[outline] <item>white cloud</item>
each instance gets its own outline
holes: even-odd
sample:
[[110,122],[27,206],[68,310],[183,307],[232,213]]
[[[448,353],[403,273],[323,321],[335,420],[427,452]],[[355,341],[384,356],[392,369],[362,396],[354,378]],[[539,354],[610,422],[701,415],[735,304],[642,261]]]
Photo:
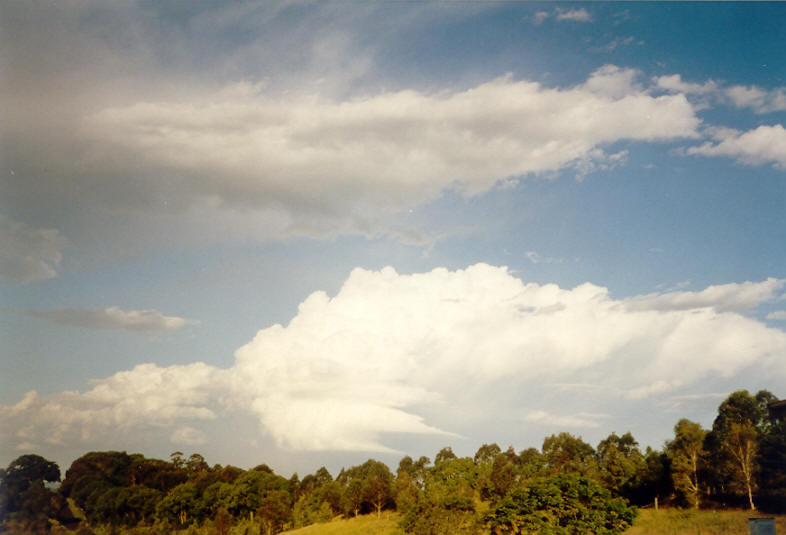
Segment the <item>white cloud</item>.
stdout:
[[0,416],[5,430],[24,429],[26,439],[36,438],[36,442],[60,445],[87,442],[98,437],[116,436],[145,426],[166,427],[184,421],[210,420],[216,418],[215,407],[216,401],[226,390],[226,384],[221,371],[201,363],[163,368],[151,364],[143,364],[104,379],[93,381],[93,388],[84,393],[68,391],[52,396],[40,396],[31,391],[16,405],[0,408]]
[[714,81],[710,80],[702,84],[685,82],[678,73],[671,75],[666,75],[654,78],[654,82],[658,88],[674,92],[681,93],[702,95],[715,93],[719,90],[718,86]]
[[[683,95],[651,96],[636,83],[637,71],[605,65],[584,83],[570,88],[548,88],[534,82],[499,78],[466,90],[431,93],[405,90],[343,101],[328,100],[317,96],[268,96],[260,87],[240,82],[217,92],[182,98],[176,101],[148,100],[131,105],[103,109],[85,118],[79,133],[91,151],[83,160],[104,176],[121,176],[133,169],[136,187],[153,190],[176,189],[179,204],[201,202],[214,210],[236,205],[267,213],[273,222],[267,226],[281,233],[322,234],[340,232],[375,233],[382,218],[437,198],[446,189],[455,189],[469,196],[485,193],[506,179],[573,168],[579,172],[616,165],[624,160],[624,152],[608,155],[603,147],[619,141],[662,141],[695,136],[699,121]],[[141,198],[159,198],[149,193]]]
[[755,112],[760,114],[786,110],[786,88],[777,88],[770,90],[766,90],[756,86],[743,86],[737,85],[725,89],[725,95],[736,107],[743,108],[751,108]]
[[[0,409],[4,430],[26,429],[25,437],[8,437],[9,442],[89,440],[103,433],[120,433],[146,426],[174,428],[177,438],[199,437],[184,430],[227,413],[251,415],[282,448],[306,450],[371,450],[391,452],[384,435],[391,433],[442,435],[466,432],[441,414],[445,410],[482,414],[485,422],[518,406],[528,421],[570,426],[593,426],[612,407],[592,407],[599,388],[617,402],[640,403],[720,378],[732,378],[754,367],[777,384],[784,384],[784,370],[778,359],[786,352],[786,333],[736,312],[775,297],[780,280],[717,286],[698,292],[681,292],[623,300],[613,299],[605,288],[586,283],[570,289],[524,282],[503,268],[480,264],[454,272],[443,268],[405,276],[388,267],[379,271],[354,270],[335,297],[317,291],[304,300],[288,325],[274,325],[259,331],[252,341],[235,351],[235,364],[225,371],[201,364],[163,368],[148,363],[99,381],[86,393],[68,392],[53,396],[29,395],[15,406]],[[583,407],[577,411],[563,406],[543,412],[542,400],[553,393],[553,385],[594,385],[591,390],[576,388],[569,397]]]
[[558,7],[555,12],[556,19],[560,21],[587,22],[591,22],[592,18],[589,12],[584,8],[565,10]]
[[766,317],[766,319],[771,320],[786,320],[786,311],[782,310],[778,311],[776,311],[769,313]]
[[33,227],[7,217],[0,214],[0,280],[12,281],[18,283],[26,283],[50,279],[56,276],[56,268],[62,259],[62,252],[66,245],[66,239],[55,229],[42,229]]
[[687,148],[687,154],[707,156],[721,156],[734,158],[743,163],[753,165],[761,165],[770,163],[781,169],[786,168],[786,131],[780,123],[772,126],[763,125],[751,130],[744,132],[728,129],[719,129],[714,135],[716,142],[707,142],[699,146]]
[[786,284],[786,279],[769,278],[761,282],[747,282],[710,286],[700,292],[678,291],[663,293],[656,293],[632,297],[623,301],[626,307],[631,310],[689,310],[710,307],[718,311],[743,311],[765,302],[775,299],[778,293]]
[[51,322],[80,328],[124,330],[147,333],[158,332],[172,332],[196,321],[174,316],[166,316],[157,310],[152,309],[142,310],[122,310],[116,306],[100,309],[77,309],[71,308],[41,311],[25,311],[24,314]]

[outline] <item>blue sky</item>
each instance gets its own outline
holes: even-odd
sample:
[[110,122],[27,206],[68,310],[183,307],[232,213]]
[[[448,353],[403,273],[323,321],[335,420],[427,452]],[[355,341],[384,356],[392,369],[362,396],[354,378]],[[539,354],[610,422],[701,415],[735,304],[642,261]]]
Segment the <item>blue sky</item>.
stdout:
[[200,452],[210,461],[247,467],[266,462],[283,473],[346,466],[374,457],[394,465],[403,454],[431,456],[445,445],[470,455],[484,442],[537,448],[548,434],[567,430],[595,444],[610,433],[631,431],[641,444],[659,448],[682,416],[709,426],[722,397],[741,387],[786,396],[786,130],[786,39],[782,31],[786,5],[779,3],[413,3],[17,2],[1,7],[2,120],[0,159],[0,356],[0,466],[29,451],[57,460],[63,468],[87,450],[120,449],[166,458],[171,451]]

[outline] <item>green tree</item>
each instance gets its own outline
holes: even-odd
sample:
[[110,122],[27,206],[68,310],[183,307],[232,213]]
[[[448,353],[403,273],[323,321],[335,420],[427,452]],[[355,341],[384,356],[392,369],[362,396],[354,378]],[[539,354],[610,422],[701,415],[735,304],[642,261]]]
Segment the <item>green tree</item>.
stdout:
[[614,497],[595,480],[573,474],[559,474],[554,476],[535,478],[516,488],[502,499],[492,505],[484,515],[486,527],[496,535],[511,534],[567,535],[593,533],[599,535],[615,535],[623,532],[630,526],[636,513],[635,508],[629,506],[624,499]]
[[282,531],[284,527],[292,518],[292,497],[288,490],[283,488],[275,489],[270,488],[264,491],[261,505],[257,510],[257,516],[267,535],[271,535]]
[[158,504],[156,508],[156,515],[158,519],[174,522],[181,527],[187,525],[194,515],[196,516],[199,505],[199,495],[196,485],[192,482],[187,482],[179,485],[170,490],[166,495]]
[[591,445],[583,441],[580,437],[576,437],[563,431],[558,435],[552,435],[544,440],[542,448],[542,455],[545,462],[545,470],[550,474],[558,474],[575,473],[587,477],[596,477],[598,470],[595,458],[595,452]]
[[361,466],[363,482],[362,487],[363,500],[372,505],[376,511],[379,518],[381,511],[393,497],[393,476],[388,467],[384,463],[373,460],[369,460]]
[[58,465],[38,455],[28,454],[19,457],[11,462],[5,470],[0,470],[0,532],[13,524],[20,526],[22,530],[32,532],[49,532],[49,518],[55,519],[67,512],[64,500],[56,493],[45,487],[45,482],[56,482],[60,480],[60,471]]
[[477,505],[480,501],[478,489],[478,472],[472,458],[443,459],[427,472],[423,490],[419,495],[417,502],[403,517],[401,525],[406,532],[418,535],[443,535],[474,534],[478,529]]
[[674,427],[675,436],[674,440],[667,444],[667,448],[671,461],[671,471],[674,490],[685,500],[697,510],[700,506],[703,489],[702,475],[706,455],[704,444],[707,432],[699,424],[686,419],[681,419]]
[[434,464],[436,465],[441,463],[445,461],[456,459],[457,457],[453,452],[451,447],[445,447],[436,454]]
[[759,428],[764,418],[762,407],[758,400],[749,394],[747,390],[741,390],[733,393],[719,405],[718,414],[712,428],[713,438],[712,442],[719,451],[719,459],[727,464],[732,486],[741,490],[746,496],[750,510],[755,510],[754,495],[756,490],[757,454],[759,442]]
[[639,449],[638,444],[630,432],[620,436],[613,433],[599,443],[595,453],[598,461],[599,477],[601,482],[615,495],[627,496],[631,488],[636,486],[637,480],[646,468],[644,457]]

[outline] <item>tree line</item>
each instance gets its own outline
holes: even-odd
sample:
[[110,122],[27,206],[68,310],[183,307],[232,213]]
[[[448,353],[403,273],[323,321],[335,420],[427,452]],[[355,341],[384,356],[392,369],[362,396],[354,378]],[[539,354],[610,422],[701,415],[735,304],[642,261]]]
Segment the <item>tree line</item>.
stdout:
[[402,457],[394,474],[384,463],[371,459],[362,464],[341,470],[334,478],[324,467],[302,478],[295,474],[286,479],[263,464],[247,471],[233,466],[209,465],[200,454],[173,453],[168,461],[115,451],[87,453],[73,462],[62,480],[58,465],[35,454],[22,455],[0,472],[0,531],[12,534],[47,533],[85,535],[185,533],[211,535],[272,534],[332,519],[395,510],[400,513],[402,531],[416,535],[461,534],[588,533],[616,535],[631,525],[638,507],[656,503],[680,507],[741,507],[786,513],[786,420],[768,415],[768,407],[778,399],[765,390],[753,395],[744,390],[732,393],[721,403],[711,429],[683,418],[674,426],[674,436],[659,450],[641,450],[631,433],[609,435],[594,447],[577,436],[565,432],[545,437],[541,449],[504,450],[496,444],[482,444],[473,457],[457,457],[449,446],[437,452],[433,462],[427,457]]

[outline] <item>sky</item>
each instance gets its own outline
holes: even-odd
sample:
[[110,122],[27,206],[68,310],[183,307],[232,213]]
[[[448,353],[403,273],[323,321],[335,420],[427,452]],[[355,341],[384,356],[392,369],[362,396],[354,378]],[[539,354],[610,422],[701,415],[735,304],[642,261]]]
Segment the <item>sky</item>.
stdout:
[[123,450],[163,459],[175,451],[202,453],[209,462],[250,468],[264,462],[285,475],[352,466],[374,457],[395,467],[403,455],[431,457],[444,446],[471,456],[483,442],[523,450],[565,430],[595,445],[609,434],[631,432],[642,447],[661,448],[681,417],[710,427],[720,402],[732,391],[765,389],[786,398],[786,44],[784,3],[263,2],[25,1],[3,2],[0,17],[0,466],[25,453],[38,453],[65,468],[87,451]]

